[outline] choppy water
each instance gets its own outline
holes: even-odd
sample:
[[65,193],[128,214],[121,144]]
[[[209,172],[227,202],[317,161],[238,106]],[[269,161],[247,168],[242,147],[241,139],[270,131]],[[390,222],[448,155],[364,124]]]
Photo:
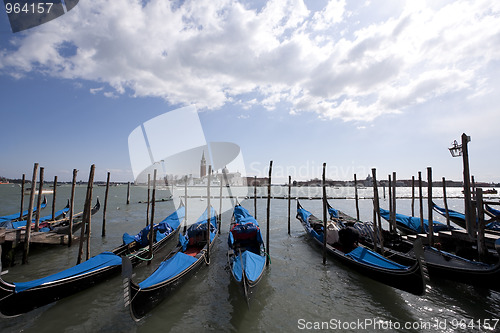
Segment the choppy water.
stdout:
[[[329,260],[323,266],[321,253],[306,236],[300,224],[295,218],[295,200],[291,204],[291,235],[287,235],[287,200],[273,199],[271,203],[270,248],[271,264],[251,298],[249,309],[239,290],[231,281],[226,266],[227,236],[232,204],[229,199],[223,202],[224,209],[222,231],[211,257],[211,265],[202,269],[139,323],[134,322],[124,307],[121,276],[116,277],[95,287],[13,319],[0,319],[0,332],[170,332],[200,332],[214,330],[224,332],[260,332],[309,331],[309,327],[334,330],[376,332],[380,331],[451,332],[484,330],[484,324],[495,325],[500,313],[500,295],[495,292],[444,281],[431,281],[424,296],[415,296],[383,285]],[[92,256],[121,244],[122,232],[136,233],[146,222],[146,205],[136,202],[146,198],[146,189],[132,186],[132,204],[125,205],[126,186],[111,187],[107,216],[107,238],[101,238],[102,210],[92,217]],[[75,263],[77,247],[59,246],[31,251],[29,265],[16,265],[2,278],[8,281],[26,281],[50,274],[71,266]],[[19,208],[19,186],[0,185],[0,215],[15,213]],[[188,220],[193,222],[206,205],[206,200],[188,199]],[[331,199],[331,204],[349,214],[355,215],[354,200]],[[258,199],[257,217],[265,236],[266,224],[266,200]],[[156,203],[156,216],[158,221],[174,209],[172,202]],[[372,200],[360,200],[361,219],[372,220]],[[321,217],[321,200],[303,200],[302,206]],[[292,196],[314,196],[320,193],[320,188],[301,188],[292,190]],[[328,195],[354,197],[352,188],[329,188]],[[135,269],[139,279],[153,270],[162,258],[157,258],[151,266],[142,265]],[[63,207],[69,195],[69,186],[58,187],[58,208]],[[244,189],[237,189],[232,193],[239,195],[243,205],[253,214],[253,200],[242,200],[247,193]],[[410,214],[411,199],[398,199],[398,212]],[[462,199],[449,199],[450,209],[463,211]],[[81,207],[86,188],[79,187],[77,191],[77,206]],[[284,187],[273,187],[273,195],[285,195],[289,189]],[[398,187],[398,196],[411,197],[411,189]],[[104,198],[104,187],[95,187],[94,195]],[[190,189],[189,195],[204,195],[205,189]],[[360,189],[360,197],[371,197],[371,189]],[[460,196],[460,189],[448,189],[448,196]],[[387,208],[388,204],[381,191],[381,206]],[[219,210],[219,199],[211,199],[215,208]],[[176,196],[182,195],[184,188],[175,189]],[[165,191],[158,191],[157,197],[167,196]],[[50,204],[41,215],[50,214]],[[219,189],[212,189],[212,195],[218,196]],[[441,196],[441,190],[435,189],[435,195]],[[261,188],[258,193],[263,195],[267,189]],[[427,205],[424,199],[424,212]]]

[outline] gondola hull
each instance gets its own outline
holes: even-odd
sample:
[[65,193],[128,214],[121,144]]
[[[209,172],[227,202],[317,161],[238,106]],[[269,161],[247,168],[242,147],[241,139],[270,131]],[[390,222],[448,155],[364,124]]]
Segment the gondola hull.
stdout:
[[75,278],[41,286],[30,290],[18,293],[15,292],[15,286],[5,283],[0,283],[0,299],[3,299],[0,303],[0,313],[2,317],[12,317],[20,315],[72,295],[91,287],[119,273],[121,266],[114,266],[114,267],[79,276]]
[[[327,243],[326,248],[327,253],[337,261],[351,268],[368,277],[392,287],[417,295],[423,295],[425,292],[425,283],[421,268],[420,262],[417,262],[412,266],[406,269],[388,269],[383,267],[365,264],[355,260],[348,256],[343,252],[335,248]],[[297,214],[297,218],[302,224],[307,233],[310,235],[314,242],[319,248],[323,248],[323,242],[311,234],[307,224],[308,222],[303,220],[300,214]],[[309,217],[311,218],[318,219],[312,215]],[[301,208],[298,202],[298,208]]]
[[[493,290],[500,291],[500,263],[493,265],[484,264],[465,259],[425,245],[423,249],[423,255],[430,278],[436,278],[450,280]],[[388,232],[384,230],[384,252],[387,257],[394,261],[404,265],[413,265],[417,260],[413,251],[412,243]],[[375,247],[371,238],[373,235],[373,230],[371,225],[357,221],[353,218],[338,210],[340,219],[346,225],[357,227],[361,230],[359,223],[363,225],[362,229],[368,228],[372,231],[369,236],[360,238],[360,242],[365,246],[372,249]]]
[[[129,279],[128,288],[128,294],[125,298],[130,300],[128,305],[130,310],[131,317],[136,321],[138,321],[157,306],[165,299],[171,295],[174,290],[189,279],[193,275],[207,262],[206,255],[206,245],[196,260],[196,261],[183,271],[172,278],[147,288],[141,289],[138,284],[131,279]],[[170,258],[179,252],[180,248],[178,248],[168,257]],[[211,243],[210,248],[211,250],[217,237],[216,234]]]
[[194,264],[180,274],[169,280],[164,283],[145,289],[140,289],[139,285],[132,281],[130,282],[129,287],[130,299],[132,300],[130,303],[130,314],[135,321],[138,321],[158,305],[165,299],[171,295],[174,290],[186,281],[200,269],[205,262],[205,255],[202,255]]
[[[119,246],[107,254],[112,258],[117,260],[113,263],[94,270],[73,275],[70,274],[66,277],[53,280],[16,292],[16,284],[5,282],[0,278],[0,316],[7,317],[17,316],[89,288],[112,277],[118,275],[121,269],[121,256],[132,254],[131,259],[132,265],[136,265],[142,262],[141,258],[148,258],[149,249],[146,247],[142,248],[135,242]],[[153,244],[153,253],[157,253],[166,247],[172,240],[176,239],[180,226],[180,225],[163,238]],[[63,273],[81,266],[75,266],[59,273]]]
[[[211,252],[217,238],[218,222],[215,212],[212,207],[210,213],[210,224],[214,229],[210,228],[210,242],[200,243],[203,248],[199,248],[194,245],[187,245],[188,250],[196,248],[196,252],[187,255],[183,250],[181,243],[171,252],[154,272],[147,279],[140,283],[134,282],[132,278],[132,268],[128,258],[122,257],[122,275],[124,278],[124,289],[125,306],[128,307],[132,318],[137,322],[162,302],[165,298],[169,297],[176,288],[187,280],[204,265],[209,263],[207,256],[207,249]],[[208,216],[205,220],[201,219],[202,222],[198,222],[193,225],[202,225],[204,221],[207,226]],[[205,235],[208,231],[202,231]],[[206,210],[207,217],[209,213]]]
[[[228,260],[232,278],[242,291],[247,297],[251,294],[252,289],[256,287],[262,278],[264,274],[264,266],[260,271],[257,277],[249,278],[245,271],[243,278],[237,276],[234,272],[233,265],[235,265],[235,254],[230,252],[228,255]],[[265,266],[265,260],[266,260],[264,256],[262,256]]]
[[244,207],[237,203],[234,209],[230,229],[228,240],[229,249],[228,252],[228,263],[233,280],[239,285],[248,303],[251,291],[260,281],[264,273],[266,265],[266,252],[258,222]]

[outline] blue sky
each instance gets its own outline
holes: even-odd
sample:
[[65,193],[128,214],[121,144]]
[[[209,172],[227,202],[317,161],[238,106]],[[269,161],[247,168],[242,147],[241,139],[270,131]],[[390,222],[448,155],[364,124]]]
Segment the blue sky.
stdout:
[[[299,0],[251,1],[182,1],[82,0],[75,8],[58,19],[24,32],[11,34],[5,12],[0,15],[1,153],[0,176],[15,178],[30,174],[34,161],[45,167],[46,178],[70,179],[73,167],[80,170],[80,179],[87,179],[90,164],[96,163],[96,178],[103,181],[108,170],[116,181],[133,180],[127,143],[129,133],[145,121],[179,107],[193,105],[197,106],[207,141],[227,141],[240,145],[248,175],[265,176],[269,160],[274,160],[276,182],[284,181],[290,173],[295,180],[319,177],[322,162],[328,163],[328,178],[348,180],[354,172],[363,179],[375,166],[381,179],[396,170],[399,178],[409,178],[432,165],[434,178],[462,179],[462,160],[450,156],[447,147],[465,131],[470,137],[471,172],[478,181],[499,181],[498,134],[500,95],[500,5],[490,1],[398,1],[303,1]],[[168,138],[169,144],[175,145],[175,138]]]

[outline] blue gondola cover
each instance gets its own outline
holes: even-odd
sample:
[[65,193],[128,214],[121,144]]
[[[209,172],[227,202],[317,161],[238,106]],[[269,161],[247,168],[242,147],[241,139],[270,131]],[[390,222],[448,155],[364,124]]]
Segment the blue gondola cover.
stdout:
[[233,273],[236,280],[240,282],[242,278],[242,268],[241,261],[243,261],[243,265],[247,279],[252,282],[254,282],[258,279],[262,272],[265,266],[266,261],[266,257],[254,253],[250,251],[244,251],[241,255],[237,255],[232,266]]
[[[158,224],[153,226],[156,231],[156,237],[157,241],[162,239],[173,231],[176,230],[185,216],[185,207],[181,206],[174,212]],[[123,243],[128,244],[134,241],[136,241],[140,246],[144,247],[149,244],[149,239],[148,237],[150,229],[150,224],[144,228],[136,235],[132,236],[127,233],[123,233]]]
[[47,283],[87,273],[110,266],[120,266],[122,262],[122,258],[116,255],[111,252],[104,252],[80,264],[65,270],[49,276],[35,280],[25,282],[15,283],[15,289],[16,293]]
[[[420,222],[420,218],[416,217],[407,216],[402,214],[396,214],[396,221],[404,225],[410,229],[418,233],[428,233],[429,229],[429,224],[427,219],[423,219],[424,227],[424,231],[421,230]],[[448,226],[444,224],[434,221],[433,224],[433,228],[434,232],[444,231],[445,230],[449,230]],[[390,211],[380,208],[380,213],[383,218],[389,221],[390,219]]]
[[409,268],[408,266],[401,265],[395,262],[391,261],[380,255],[366,248],[362,247],[358,247],[345,255],[359,262],[377,267],[380,267],[390,269],[396,269],[405,270]]
[[[16,229],[21,228],[26,226],[27,221],[19,221],[15,222],[9,222],[5,227],[9,229]],[[49,215],[39,218],[39,223],[40,223],[52,220],[52,215]],[[69,208],[65,208],[56,212],[55,212],[54,216],[56,217],[61,215],[69,211]],[[32,219],[32,223],[34,223],[36,219]]]
[[152,286],[156,284],[167,280],[179,274],[190,266],[196,262],[196,258],[185,254],[181,252],[178,252],[171,258],[161,263],[157,270],[145,280],[138,284],[141,289],[143,289]]
[[[3,216],[0,217],[0,227],[4,227],[9,228],[7,225],[7,222],[9,222],[12,220],[17,219],[20,217],[20,213],[15,213],[17,214],[14,214]],[[23,210],[22,216],[24,216],[28,214],[28,210],[24,211]],[[46,204],[41,204],[41,209],[45,208],[46,206]],[[38,207],[34,207],[33,209],[33,213],[36,212],[37,208]]]

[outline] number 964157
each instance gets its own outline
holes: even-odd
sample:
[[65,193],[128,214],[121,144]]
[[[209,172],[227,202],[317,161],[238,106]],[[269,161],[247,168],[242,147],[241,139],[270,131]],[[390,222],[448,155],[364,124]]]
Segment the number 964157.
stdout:
[[30,4],[26,3],[22,4],[18,3],[5,3],[5,7],[7,14],[12,14],[10,13],[19,14],[39,14],[50,13],[53,3],[48,2],[46,3],[32,3]]

